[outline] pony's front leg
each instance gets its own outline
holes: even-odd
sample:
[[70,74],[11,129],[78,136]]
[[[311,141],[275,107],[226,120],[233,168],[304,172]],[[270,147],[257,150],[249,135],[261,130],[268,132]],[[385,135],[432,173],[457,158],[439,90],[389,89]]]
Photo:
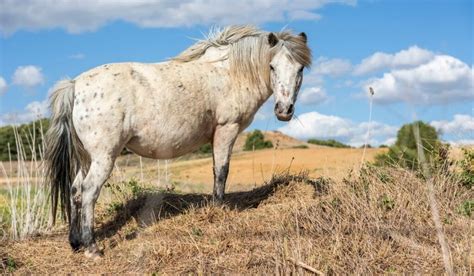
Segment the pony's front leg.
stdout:
[[213,199],[219,202],[223,201],[225,189],[225,185],[229,170],[229,165],[230,157],[234,143],[238,134],[239,130],[239,124],[229,124],[227,125],[218,125],[215,131],[213,139],[213,160],[214,164],[213,168],[214,176],[214,180]]
[[113,168],[114,158],[110,156],[103,156],[101,157],[94,157],[87,175],[83,182],[82,191],[81,229],[82,239],[82,243],[86,250],[85,252],[86,256],[95,259],[101,256],[101,252],[100,251],[95,243],[94,232],[93,230],[94,226],[94,207],[102,186],[109,176]]

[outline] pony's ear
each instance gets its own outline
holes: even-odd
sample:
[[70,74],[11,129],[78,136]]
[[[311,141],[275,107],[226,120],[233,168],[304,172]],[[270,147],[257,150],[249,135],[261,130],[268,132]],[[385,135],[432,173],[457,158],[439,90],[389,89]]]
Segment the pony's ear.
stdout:
[[307,43],[307,35],[303,32],[302,31],[299,35],[304,42]]
[[268,38],[268,42],[271,47],[273,47],[278,43],[278,39],[275,35],[274,33],[269,33]]

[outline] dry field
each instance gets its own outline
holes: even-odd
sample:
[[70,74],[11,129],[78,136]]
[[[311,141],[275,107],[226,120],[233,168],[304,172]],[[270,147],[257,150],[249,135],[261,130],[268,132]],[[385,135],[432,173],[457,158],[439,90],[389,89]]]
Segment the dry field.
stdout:
[[[366,168],[360,170],[362,149],[337,149],[310,145],[305,149],[292,148],[305,143],[273,132],[273,142],[279,148],[250,152],[242,152],[242,139],[238,141],[231,165],[225,205],[213,205],[208,194],[212,189],[212,159],[187,157],[167,163],[141,159],[132,155],[121,157],[109,182],[103,190],[97,208],[97,240],[105,255],[98,261],[89,260],[81,253],[70,252],[65,224],[21,241],[4,240],[0,244],[0,270],[22,274],[77,273],[242,274],[368,274],[403,273],[444,274],[444,269],[441,251],[428,201],[426,182],[407,170]],[[474,191],[463,188],[453,176],[440,174],[434,177],[434,193],[439,207],[444,236],[449,246],[449,258],[456,274],[471,274],[474,263],[472,217],[459,211],[463,203],[474,198]],[[368,149],[365,159],[369,161],[382,149]],[[134,191],[128,186],[133,178],[139,182],[139,189]],[[117,197],[117,190],[125,191],[123,197]]]
[[[362,149],[340,149],[324,147],[312,147],[305,149],[284,148],[280,149],[268,149],[251,152],[236,152],[232,157],[227,185],[227,191],[238,191],[251,189],[271,179],[272,175],[284,172],[296,173],[307,171],[310,177],[318,177],[323,176],[341,180],[349,170],[359,170],[362,153]],[[168,166],[168,182],[172,182],[175,189],[181,192],[204,192],[208,193],[212,191],[213,176],[212,169],[212,157],[205,158],[170,162]],[[116,173],[113,177],[127,179],[132,178],[164,188],[166,180],[165,163],[161,161],[159,167],[157,161],[143,160],[141,167],[136,156],[129,157],[122,157],[118,164],[121,173]],[[372,160],[377,153],[383,152],[383,149],[368,149],[366,153],[366,160]]]

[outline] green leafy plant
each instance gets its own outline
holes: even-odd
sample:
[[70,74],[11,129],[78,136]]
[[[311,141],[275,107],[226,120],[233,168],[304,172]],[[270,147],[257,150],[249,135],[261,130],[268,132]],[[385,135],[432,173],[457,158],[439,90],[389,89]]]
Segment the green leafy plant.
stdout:
[[244,151],[248,151],[268,148],[272,148],[273,146],[272,142],[267,140],[264,140],[264,136],[262,132],[259,130],[255,130],[247,136],[244,147]]
[[14,259],[10,258],[11,257],[7,257],[2,261],[4,264],[7,272],[12,273],[17,269],[17,265]]
[[127,183],[127,184],[131,191],[133,198],[137,198],[139,195],[143,193],[143,187],[139,185],[138,181],[136,179],[132,178]]
[[387,195],[383,195],[381,199],[380,198],[380,202],[379,206],[385,211],[389,211],[392,210],[395,206],[395,201],[392,199]]
[[458,212],[460,214],[469,217],[471,217],[472,213],[474,213],[474,200],[469,200],[462,203],[460,207],[459,205]]
[[112,215],[116,213],[121,209],[123,208],[123,203],[119,202],[113,202],[108,205],[106,210],[107,214]]
[[460,173],[460,179],[462,184],[469,189],[471,189],[474,185],[474,150],[470,149],[463,149],[463,159],[459,162],[459,166],[461,170]]

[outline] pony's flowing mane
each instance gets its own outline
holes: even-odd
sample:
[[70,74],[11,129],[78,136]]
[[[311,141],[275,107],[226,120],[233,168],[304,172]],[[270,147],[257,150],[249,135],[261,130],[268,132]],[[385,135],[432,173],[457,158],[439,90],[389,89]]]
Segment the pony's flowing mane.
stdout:
[[203,56],[209,48],[228,47],[228,54],[222,59],[228,59],[230,68],[231,78],[240,82],[247,81],[249,85],[257,87],[262,84],[269,86],[270,74],[269,64],[274,55],[284,46],[288,50],[290,59],[295,61],[306,67],[311,66],[311,52],[305,41],[301,36],[295,35],[288,31],[274,33],[278,40],[278,44],[271,48],[268,42],[268,32],[260,30],[253,26],[245,25],[247,26],[229,26],[222,29],[212,29],[206,39],[199,41],[172,59],[179,62],[188,62],[197,60]]

